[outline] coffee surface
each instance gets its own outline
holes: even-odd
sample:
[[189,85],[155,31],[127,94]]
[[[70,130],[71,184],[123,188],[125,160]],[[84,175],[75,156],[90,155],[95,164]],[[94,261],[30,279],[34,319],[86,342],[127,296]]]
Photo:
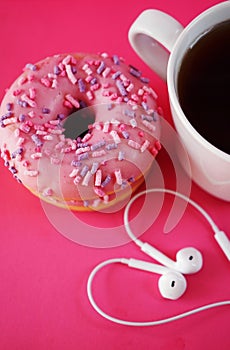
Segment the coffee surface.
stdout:
[[215,26],[205,33],[193,43],[183,58],[178,77],[178,89],[179,101],[183,111],[189,121],[198,132],[208,141],[218,148],[230,155],[230,20]]

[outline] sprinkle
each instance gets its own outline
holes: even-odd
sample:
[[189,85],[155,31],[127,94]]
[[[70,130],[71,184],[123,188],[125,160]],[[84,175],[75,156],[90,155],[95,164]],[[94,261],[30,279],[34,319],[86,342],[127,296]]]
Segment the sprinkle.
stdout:
[[71,103],[74,107],[78,109],[79,107],[80,109],[80,105],[79,103],[71,94],[67,94],[65,97],[66,100]]
[[98,68],[97,69],[97,73],[100,74],[103,72],[106,67],[105,66],[105,62],[103,61],[102,60]]
[[90,180],[92,175],[90,171],[88,171],[85,176],[82,182],[83,187],[84,186],[88,186]]
[[49,114],[50,113],[50,109],[49,108],[43,107],[42,109],[42,113],[45,114]]
[[83,206],[86,207],[90,206],[89,205],[89,201],[88,200],[84,200],[83,202]]
[[112,150],[117,148],[117,143],[112,143],[107,145],[106,145],[105,149],[106,147],[106,150]]
[[101,184],[101,187],[104,188],[111,180],[111,176],[108,174],[105,179]]
[[48,122],[52,125],[56,125],[55,126],[59,125],[59,121],[57,120],[51,120]]
[[19,77],[18,82],[19,85],[23,85],[27,80],[28,79],[24,76],[20,76],[22,77]]
[[107,121],[104,123],[103,130],[101,130],[105,133],[108,133],[109,129],[110,123],[111,122]]
[[72,65],[67,64],[66,67],[66,72],[68,77],[70,81],[73,85],[76,84],[77,80],[72,71],[71,66]]
[[32,177],[36,177],[38,175],[38,171],[36,170],[25,170],[24,173],[24,175]]
[[86,92],[86,96],[87,96],[89,100],[92,100],[94,97],[91,91],[90,90]]
[[44,77],[45,78],[41,78],[41,82],[44,86],[49,87],[51,87],[51,83],[49,79]]
[[33,134],[31,137],[32,141],[34,142],[37,147],[40,147],[44,144],[42,142],[36,134]]
[[85,152],[85,153],[78,155],[78,161],[80,161],[85,160],[89,158],[89,156],[88,152]]
[[118,160],[121,161],[124,159],[124,154],[125,156],[124,151],[119,151],[118,156]]
[[61,72],[61,70],[58,66],[54,66],[54,69],[53,70],[55,75],[59,75]]
[[154,144],[154,145],[157,150],[161,150],[161,145],[159,140],[156,140]]
[[118,71],[116,72],[112,75],[112,79],[116,80],[121,74],[121,73],[122,72]]
[[59,120],[63,120],[65,117],[65,115],[61,113],[57,114],[57,119]]
[[25,123],[24,123],[20,125],[19,128],[19,129],[25,133],[29,133],[30,129],[30,126]]
[[115,143],[117,143],[117,144],[121,142],[121,140],[118,134],[115,130],[112,130],[110,133],[110,134],[112,137]]
[[16,168],[13,166],[12,165],[9,169],[12,174],[16,174],[18,172]]
[[100,141],[92,145],[91,146],[91,151],[94,151],[104,146],[105,146],[106,143],[103,139],[102,141]]
[[78,82],[79,91],[83,93],[85,92],[86,88],[84,81],[81,79],[79,79]]
[[95,151],[92,153],[92,157],[94,158],[104,156],[106,154],[105,150],[100,150],[102,151]]
[[122,81],[120,80],[116,80],[116,85],[118,89],[122,96],[126,96],[127,94],[127,92]]
[[101,201],[101,199],[99,198],[97,199],[95,199],[92,204],[92,207],[98,207]]
[[105,196],[105,192],[100,188],[96,187],[94,187],[94,190],[95,194],[102,198]]
[[153,117],[148,115],[142,114],[141,117],[142,120],[147,120],[145,121],[152,122],[153,121]]
[[61,135],[63,133],[64,129],[54,129],[50,128],[49,127],[48,132],[55,135]]
[[120,169],[116,170],[115,170],[114,174],[116,179],[116,181],[118,185],[122,185],[122,178]]
[[20,146],[24,143],[25,139],[26,138],[20,137],[19,138],[17,142],[17,146]]
[[99,163],[98,162],[94,162],[92,165],[91,170],[91,174],[93,175],[97,172],[99,165]]
[[152,132],[154,132],[156,129],[155,125],[153,125],[149,122],[147,120],[143,120],[142,123],[142,124]]
[[133,118],[131,119],[130,120],[130,124],[133,128],[137,127],[137,121]]
[[138,149],[140,149],[141,145],[133,140],[129,140],[128,143],[129,146],[137,150]]
[[6,106],[7,111],[12,111],[13,107],[13,104],[11,103],[7,103]]
[[130,74],[131,74],[136,77],[139,78],[141,75],[142,74],[139,70],[132,66],[130,66],[130,71],[129,69]]
[[113,55],[112,57],[114,64],[119,65],[120,63],[120,61],[118,55]]
[[74,160],[72,160],[71,165],[72,166],[76,167],[80,167],[81,166],[81,162]]
[[90,147],[88,146],[86,147],[79,147],[76,151],[75,153],[78,154],[80,154],[90,151]]
[[22,92],[22,90],[21,89],[17,89],[13,91],[13,96],[17,96],[21,94]]
[[127,92],[131,92],[131,91],[134,87],[134,85],[135,84],[131,83],[127,86],[126,90]]
[[124,131],[121,132],[123,137],[126,139],[129,139],[129,133],[128,132],[124,130]]
[[49,141],[53,140],[53,136],[49,135],[45,135],[44,137],[43,135],[43,139]]
[[91,91],[95,91],[99,89],[100,88],[100,84],[95,84],[91,86],[90,89]]
[[102,75],[105,79],[109,74],[111,70],[109,67],[106,67],[102,74]]
[[42,195],[46,197],[48,196],[52,196],[53,194],[53,190],[51,188],[47,188],[43,191]]
[[87,133],[82,139],[82,141],[83,143],[88,141],[92,136],[90,133]]
[[28,114],[28,115],[30,118],[34,118],[35,116],[35,112],[34,111],[30,111]]
[[80,176],[76,176],[73,182],[74,182],[74,183],[76,186],[79,182],[80,184],[81,178]]
[[95,186],[101,186],[102,174],[102,172],[99,168],[96,172],[95,181]]
[[140,77],[141,82],[145,83],[149,83],[150,82],[149,78],[145,77]]
[[125,109],[124,111],[124,115],[134,118],[136,117],[135,111],[129,109]]
[[41,152],[37,152],[33,154],[31,154],[31,158],[36,160],[41,158],[42,157],[42,153]]
[[27,63],[29,64],[26,64],[26,69],[28,69],[32,71],[36,71],[37,70],[37,66],[31,63]]
[[148,140],[145,140],[140,149],[141,152],[143,153],[148,147],[150,143]]

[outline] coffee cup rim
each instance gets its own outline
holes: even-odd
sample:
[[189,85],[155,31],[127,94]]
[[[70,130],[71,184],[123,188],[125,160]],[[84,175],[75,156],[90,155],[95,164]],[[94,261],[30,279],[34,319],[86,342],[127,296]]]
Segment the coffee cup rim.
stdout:
[[178,51],[180,50],[181,44],[185,38],[186,38],[193,27],[206,16],[208,16],[212,13],[215,8],[221,8],[226,7],[230,9],[230,1],[226,1],[226,2],[215,5],[203,12],[199,15],[192,21],[186,26],[178,38],[169,57],[167,69],[167,82],[170,99],[171,102],[178,118],[183,125],[192,135],[196,140],[198,142],[204,146],[208,150],[229,162],[230,162],[230,154],[223,151],[215,146],[210,142],[203,137],[192,125],[187,118],[182,109],[179,102],[178,97],[176,86],[175,72],[174,69],[175,65],[178,55]]

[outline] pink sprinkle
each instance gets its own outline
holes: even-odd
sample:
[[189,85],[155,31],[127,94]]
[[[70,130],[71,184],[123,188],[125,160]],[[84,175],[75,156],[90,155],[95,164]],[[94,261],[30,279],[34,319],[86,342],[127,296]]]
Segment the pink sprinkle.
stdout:
[[58,130],[52,129],[48,129],[48,133],[49,132],[52,134],[58,135],[62,134],[63,130],[61,129],[56,129]]
[[53,136],[49,135],[46,135],[42,138],[45,140],[49,141],[53,140]]
[[102,72],[102,76],[105,78],[108,76],[111,70],[109,67],[106,67],[104,71]]
[[130,83],[126,89],[127,92],[132,92],[130,91],[134,88],[134,84],[132,83]]
[[79,103],[71,94],[67,94],[65,97],[67,101],[69,101],[74,107],[78,109],[79,107],[80,109],[80,105]]
[[30,163],[27,161],[25,161],[21,164],[25,167],[28,167]]
[[58,125],[59,124],[59,120],[51,120],[48,122],[52,125]]
[[154,147],[152,147],[149,149],[151,153],[154,157],[158,154],[158,150]]
[[129,146],[137,150],[141,148],[139,147],[141,147],[139,143],[138,143],[133,140],[129,140],[128,143]]
[[108,204],[109,200],[109,195],[105,195],[103,198],[103,200],[104,204]]
[[51,83],[49,79],[47,78],[41,78],[41,83],[45,86],[49,88],[50,86],[51,88]]
[[67,63],[66,68],[66,72],[68,77],[70,81],[73,85],[76,84],[77,80],[77,79],[74,75],[71,68],[71,65],[68,65]]
[[152,132],[154,132],[156,129],[155,125],[153,125],[149,122],[146,120],[142,120],[142,124]]
[[61,161],[57,158],[51,157],[50,160],[52,165],[56,165],[60,164]]
[[137,95],[136,94],[132,94],[131,97],[131,99],[137,102],[138,102],[139,99]]
[[112,101],[117,99],[118,98],[118,94],[116,93],[112,93],[110,97],[110,101],[111,99]]
[[101,184],[102,177],[102,173],[101,169],[98,169],[96,173],[95,180],[95,186],[100,186]]
[[20,137],[17,142],[17,146],[20,146],[24,143],[25,139],[21,137]]
[[159,140],[156,140],[154,144],[154,145],[157,150],[161,150],[161,145]]
[[91,91],[95,91],[99,89],[100,88],[100,84],[95,84],[91,86],[90,89]]
[[20,125],[19,128],[19,129],[25,133],[29,133],[30,129],[30,127],[24,123]]
[[64,106],[70,109],[74,108],[73,107],[73,106],[69,101],[65,100],[63,103]]
[[36,95],[36,91],[35,88],[30,88],[29,91],[29,95],[30,99],[34,99]]
[[13,91],[13,95],[16,96],[20,95],[21,94],[23,90],[19,89],[17,89]]
[[109,97],[111,94],[112,93],[108,90],[106,90],[102,92],[102,96],[107,97]]
[[19,138],[20,132],[18,128],[16,130],[15,128],[14,135],[17,139],[18,136]]
[[101,199],[99,198],[97,199],[95,199],[92,204],[92,207],[98,207],[101,201]]
[[30,111],[28,114],[28,115],[30,118],[34,118],[35,116],[35,112],[34,111]]
[[114,174],[115,174],[116,181],[118,185],[122,185],[122,178],[120,169],[116,170],[115,170]]
[[88,75],[85,79],[85,81],[89,83],[93,78],[91,75]]
[[91,91],[90,90],[86,92],[86,96],[87,96],[89,100],[92,100],[94,97]]
[[23,85],[27,80],[28,79],[24,76],[21,76],[18,80],[18,84],[21,85]]
[[35,160],[40,159],[42,157],[42,153],[40,152],[36,152],[38,153],[31,154],[31,158]]
[[145,141],[142,145],[140,149],[141,152],[143,153],[148,147],[150,143],[148,140],[145,140]]

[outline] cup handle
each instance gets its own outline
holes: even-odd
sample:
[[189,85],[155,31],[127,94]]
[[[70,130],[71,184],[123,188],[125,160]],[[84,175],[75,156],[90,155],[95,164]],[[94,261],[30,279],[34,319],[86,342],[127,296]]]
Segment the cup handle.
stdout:
[[169,15],[159,10],[149,9],[151,10],[146,10],[140,14],[130,27],[128,35],[129,41],[134,50],[147,65],[159,75],[162,79],[166,80],[167,74],[167,67],[169,56],[178,37],[184,28],[179,22]]

